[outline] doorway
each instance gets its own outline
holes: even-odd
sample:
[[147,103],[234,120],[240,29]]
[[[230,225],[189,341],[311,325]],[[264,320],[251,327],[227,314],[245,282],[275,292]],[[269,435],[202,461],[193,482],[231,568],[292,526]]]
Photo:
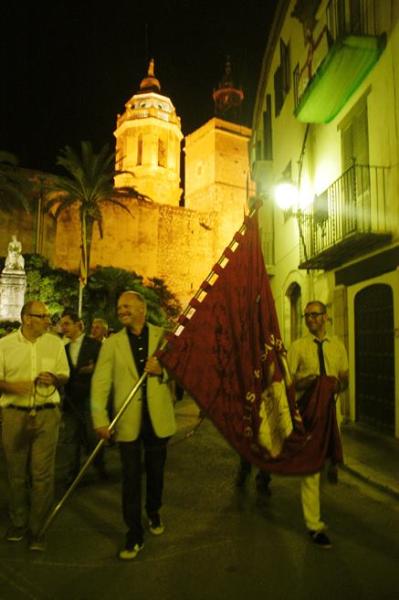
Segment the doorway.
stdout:
[[386,284],[373,284],[358,292],[355,298],[355,338],[356,420],[372,427],[387,434],[394,435],[395,423],[395,378],[394,355],[394,328],[393,295],[392,288]]

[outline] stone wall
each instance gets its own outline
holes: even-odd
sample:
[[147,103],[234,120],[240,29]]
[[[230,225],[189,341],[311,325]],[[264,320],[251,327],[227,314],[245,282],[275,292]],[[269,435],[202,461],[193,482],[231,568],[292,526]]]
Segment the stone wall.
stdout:
[[[100,239],[96,228],[93,240],[91,259],[91,266],[112,266],[134,271],[146,278],[157,277],[164,279],[167,284],[183,305],[193,296],[201,282],[208,274],[241,223],[231,223],[227,228],[225,215],[219,215],[215,212],[202,213],[184,208],[139,201],[133,198],[126,204],[131,214],[111,205],[104,207],[104,238]],[[58,222],[54,261],[57,266],[76,272],[79,268],[80,250],[80,229],[77,210],[71,210],[64,213]]]
[[45,214],[41,214],[40,225],[38,229],[37,215],[33,207],[32,212],[28,213],[22,209],[11,214],[0,211],[0,256],[6,256],[8,244],[13,234],[15,234],[22,245],[22,254],[39,253],[51,261],[53,254],[53,249],[56,231],[56,224],[54,219],[51,215]]

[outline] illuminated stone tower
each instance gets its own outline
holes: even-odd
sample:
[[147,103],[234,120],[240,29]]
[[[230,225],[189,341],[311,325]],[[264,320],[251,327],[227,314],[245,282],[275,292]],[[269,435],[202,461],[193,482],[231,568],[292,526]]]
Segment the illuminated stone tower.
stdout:
[[218,248],[222,248],[230,241],[231,237],[241,224],[247,207],[247,198],[251,190],[249,170],[248,145],[251,133],[250,129],[232,120],[233,115],[238,115],[244,95],[243,91],[233,86],[230,63],[227,62],[224,76],[213,96],[216,116],[185,138],[185,206],[189,209],[208,212],[215,211],[219,218]]
[[147,76],[141,81],[139,92],[132,97],[125,105],[125,112],[117,117],[117,126],[114,134],[116,138],[116,170],[121,171],[129,171],[133,173],[134,177],[128,174],[118,175],[115,180],[116,187],[133,186],[141,193],[158,203],[178,206],[182,190],[180,186],[180,144],[182,137],[180,120],[170,99],[160,93],[161,89],[160,83],[154,74],[154,59],[150,60]]

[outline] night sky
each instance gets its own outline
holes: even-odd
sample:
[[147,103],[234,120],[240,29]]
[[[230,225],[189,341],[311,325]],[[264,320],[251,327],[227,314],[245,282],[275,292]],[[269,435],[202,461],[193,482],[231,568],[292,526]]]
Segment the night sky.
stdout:
[[181,119],[183,134],[187,135],[214,115],[212,93],[222,76],[227,54],[231,57],[235,83],[242,86],[245,96],[242,115],[244,124],[250,125],[259,72],[272,16],[277,0],[248,0],[239,3],[223,0],[161,0],[157,2],[107,2],[104,9],[99,2],[90,0],[54,2],[8,3],[2,9],[1,38],[1,98],[0,149],[14,152],[23,167],[54,171],[58,151],[67,144],[77,147],[81,140],[91,140],[97,148],[108,142],[114,150],[114,132],[117,113],[123,113],[125,103],[139,88],[139,83],[146,73],[149,58],[155,57],[155,73],[162,86],[161,92],[171,98]]

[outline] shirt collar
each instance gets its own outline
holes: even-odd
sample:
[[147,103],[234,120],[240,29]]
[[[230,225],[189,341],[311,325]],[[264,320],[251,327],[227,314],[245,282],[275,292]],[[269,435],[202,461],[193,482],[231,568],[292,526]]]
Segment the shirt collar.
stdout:
[[314,335],[309,332],[308,331],[307,337],[313,340],[318,341],[331,341],[331,335],[328,333],[322,338],[321,339]]
[[141,336],[145,333],[148,328],[147,323],[145,323],[142,330],[140,334],[136,334],[130,331],[127,327],[125,328],[128,336],[132,336],[136,338],[140,337]]
[[43,333],[37,338],[33,341],[30,340],[23,335],[22,330],[22,325],[17,331],[18,340],[24,343],[32,344],[36,343],[38,339],[39,339],[43,336],[45,332]]

